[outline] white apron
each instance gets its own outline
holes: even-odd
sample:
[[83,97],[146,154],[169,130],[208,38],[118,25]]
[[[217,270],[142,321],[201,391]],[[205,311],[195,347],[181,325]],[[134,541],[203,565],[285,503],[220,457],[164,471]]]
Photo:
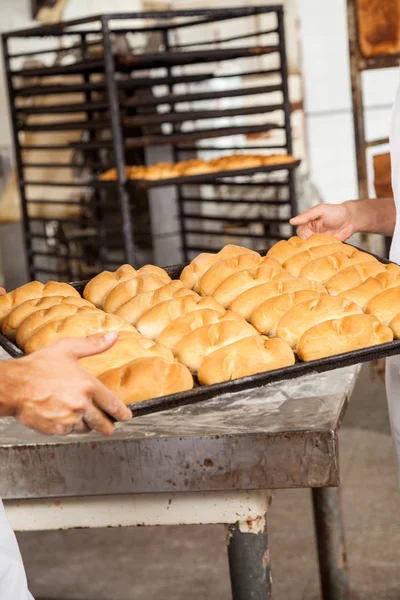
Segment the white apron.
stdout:
[[15,535],[8,522],[5,512],[3,504],[0,499],[0,600],[34,600],[28,590],[25,572],[21,556]]
[[[390,252],[390,259],[400,265],[400,155],[400,85],[396,95],[395,103],[393,108],[390,132],[390,144],[392,175],[392,184],[396,207],[396,225]],[[386,385],[390,417],[392,430],[395,443],[398,462],[398,466],[400,469],[400,356],[395,356],[387,359],[386,366]]]

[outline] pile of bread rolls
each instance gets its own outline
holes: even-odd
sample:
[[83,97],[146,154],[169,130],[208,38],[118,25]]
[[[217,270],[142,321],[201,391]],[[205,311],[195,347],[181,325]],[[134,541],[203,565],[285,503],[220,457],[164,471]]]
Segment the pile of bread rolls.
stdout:
[[99,379],[127,404],[192,389],[195,375],[200,385],[209,385],[293,365],[296,359],[308,361],[400,339],[400,266],[381,263],[369,254],[358,250],[330,236],[315,234],[306,241],[294,236],[273,246],[265,256],[244,247],[228,245],[216,254],[200,254],[183,269],[179,279],[172,281],[165,270],[149,264],[138,270],[125,264],[114,272],[102,272],[86,285],[82,298],[73,286],[63,283],[30,283],[0,298],[0,325],[4,334],[28,354],[64,337],[81,337],[113,330],[119,331],[119,337],[114,346],[102,354],[81,359],[81,366]]
[[[126,166],[126,178],[131,179],[158,180],[198,175],[223,171],[248,169],[266,166],[271,166],[284,164],[294,162],[293,156],[289,155],[268,155],[235,154],[218,158],[207,161],[200,159],[194,159],[173,163],[163,162],[148,166]],[[109,181],[116,180],[118,176],[116,169],[110,169],[101,175],[100,179],[104,181]]]

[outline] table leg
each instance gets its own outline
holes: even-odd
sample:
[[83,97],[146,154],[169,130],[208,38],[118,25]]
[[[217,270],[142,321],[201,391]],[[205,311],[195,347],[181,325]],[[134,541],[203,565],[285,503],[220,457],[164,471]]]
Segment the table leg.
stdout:
[[230,525],[228,531],[228,553],[233,600],[272,600],[272,583],[266,519],[262,519],[254,529],[254,521],[251,528],[247,522]]
[[350,600],[347,558],[346,554],[344,528],[341,511],[340,488],[313,488],[312,493],[317,545],[319,560],[321,587],[323,600]]

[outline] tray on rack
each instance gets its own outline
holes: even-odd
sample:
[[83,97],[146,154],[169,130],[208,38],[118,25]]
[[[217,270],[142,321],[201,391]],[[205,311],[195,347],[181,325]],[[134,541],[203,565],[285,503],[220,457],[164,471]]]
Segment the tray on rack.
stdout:
[[[136,403],[130,406],[135,417],[171,409],[215,398],[222,395],[263,387],[271,383],[288,380],[307,375],[320,373],[395,355],[400,354],[400,339],[392,342],[308,362],[297,362],[292,366],[266,372],[208,386],[195,386],[192,390]],[[14,344],[0,334],[0,345],[11,357],[18,358],[24,356],[23,352]],[[172,265],[165,269],[172,279],[178,278],[185,265]],[[87,281],[71,283],[82,294]],[[386,264],[391,262],[374,255],[377,259]],[[268,396],[268,389],[259,392]]]

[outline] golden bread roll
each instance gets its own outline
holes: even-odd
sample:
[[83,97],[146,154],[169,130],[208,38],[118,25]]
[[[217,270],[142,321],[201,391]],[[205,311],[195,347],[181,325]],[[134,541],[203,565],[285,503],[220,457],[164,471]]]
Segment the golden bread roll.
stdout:
[[334,296],[353,288],[356,287],[365,281],[370,277],[377,277],[377,275],[386,271],[386,266],[377,261],[371,261],[373,262],[364,263],[346,268],[330,279],[326,284],[326,288],[329,294]]
[[375,277],[370,277],[359,285],[355,287],[340,293],[339,296],[346,299],[356,303],[364,312],[370,300],[383,291],[384,289]]
[[186,288],[180,280],[173,280],[164,286],[152,291],[139,294],[124,304],[114,313],[123,318],[133,325],[152,307],[163,301],[174,298],[177,298],[190,295],[195,296],[195,292]]
[[351,256],[356,250],[355,248],[349,245],[339,242],[336,244],[329,244],[321,246],[316,246],[294,255],[289,259],[283,263],[283,267],[290,273],[295,276],[298,277],[304,267],[314,260],[339,252]]
[[300,272],[299,277],[309,279],[325,284],[334,276],[345,269],[352,266],[364,263],[373,262],[377,262],[376,259],[367,253],[356,250],[349,257],[345,253],[339,252],[323,257],[316,259],[307,264]]
[[185,335],[203,326],[212,324],[227,320],[238,320],[243,321],[242,317],[231,311],[225,311],[222,315],[220,312],[210,309],[204,309],[190,312],[174,321],[163,330],[156,340],[160,344],[164,345],[175,353],[177,345]]
[[276,335],[288,343],[293,349],[297,348],[300,338],[307,330],[320,323],[328,320],[337,319],[350,315],[362,314],[362,311],[358,305],[340,297],[333,297],[324,295],[319,298],[299,304],[288,311],[279,321],[276,327]]
[[399,313],[390,321],[389,326],[389,327],[392,331],[395,339],[400,339],[400,313]]
[[100,381],[127,405],[133,403],[177,393],[187,391],[193,388],[193,378],[187,368],[177,363],[168,362],[158,357],[146,357],[132,361],[121,367],[107,371],[98,377]]
[[325,321],[307,330],[303,335],[300,340],[298,348],[298,355],[301,360],[306,361],[316,360],[331,356],[377,345],[389,342],[393,340],[393,333],[390,328],[380,323],[376,318],[371,315],[360,314],[358,315],[353,315],[338,319]]
[[226,320],[215,324],[207,325],[194,330],[183,337],[176,347],[176,357],[178,361],[186,366],[193,372],[197,372],[203,360],[206,356],[222,347],[249,336],[253,336],[257,334],[256,330],[249,324],[245,321]]
[[303,240],[295,235],[288,240],[283,240],[274,245],[267,253],[267,256],[274,258],[282,264],[295,255],[312,247],[317,246],[331,244],[338,244],[338,239],[332,236],[321,234],[314,234],[306,240]]
[[46,297],[28,300],[17,307],[5,318],[2,324],[2,333],[11,340],[15,341],[18,328],[25,319],[35,312],[57,305],[63,305],[65,304],[77,306],[87,306],[95,309],[94,305],[88,301],[80,297],[76,296],[67,297],[61,296],[44,296]]
[[150,274],[158,276],[163,279],[167,282],[171,282],[171,279],[167,272],[162,268],[155,265],[149,264],[148,264],[138,269],[136,275],[146,275]]
[[50,281],[44,284],[37,281],[33,281],[20,287],[15,290],[1,296],[0,297],[0,325],[2,325],[3,320],[16,308],[28,300],[41,298],[49,296],[80,297],[80,295],[74,287],[66,283],[61,283]]
[[210,160],[209,164],[214,167],[219,171],[232,170],[237,170],[254,168],[259,167],[264,165],[264,157],[260,155],[253,155],[237,154],[222,157]]
[[117,368],[139,358],[152,357],[159,357],[168,362],[174,362],[174,355],[169,349],[136,333],[125,331],[121,331],[115,344],[103,353],[83,358],[79,360],[80,365],[88,372],[97,377],[99,375],[111,369]]
[[229,308],[240,315],[247,320],[251,321],[254,312],[267,300],[273,297],[288,293],[292,293],[304,290],[308,290],[317,292],[321,294],[327,294],[325,287],[321,284],[305,279],[296,278],[285,281],[278,281],[268,282],[249,289],[238,296],[232,303]]
[[299,304],[309,301],[315,300],[322,296],[319,292],[308,290],[302,290],[296,292],[288,293],[272,297],[264,302],[252,313],[251,324],[256,328],[259,333],[272,337],[276,337],[276,328],[280,319],[291,309]]
[[228,244],[221,249],[218,253],[219,259],[229,258],[245,254],[251,254],[259,256],[259,253],[251,249],[241,246],[232,244]]
[[217,350],[208,355],[203,361],[198,372],[199,382],[203,385],[211,385],[276,369],[291,366],[295,363],[295,357],[288,344],[277,338],[269,339],[264,336],[257,335],[245,338]]
[[214,309],[221,314],[225,312],[224,308],[215,300],[211,298],[196,296],[186,296],[186,297],[164,301],[149,309],[139,320],[136,325],[139,332],[149,338],[155,340],[167,326],[178,318],[188,313],[206,308]]
[[373,314],[382,324],[388,325],[397,314],[400,313],[400,286],[392,288],[383,291],[374,297],[368,304],[365,311],[368,314]]
[[132,298],[139,294],[155,290],[164,286],[169,281],[162,277],[150,273],[139,275],[120,284],[113,289],[108,295],[105,301],[104,306],[105,312],[114,314],[122,306]]
[[86,285],[82,296],[87,300],[91,302],[97,307],[103,309],[107,295],[118,285],[124,281],[135,277],[137,271],[130,265],[124,264],[115,271],[114,272],[104,271],[95,277]]
[[261,267],[256,269],[241,271],[232,275],[219,285],[212,296],[226,308],[230,307],[233,310],[231,306],[235,300],[242,294],[251,288],[255,288],[259,285],[268,282],[281,282],[293,279],[292,275],[282,269],[269,268],[265,267]]
[[111,331],[128,331],[135,332],[139,335],[134,327],[116,315],[108,314],[101,311],[96,312],[92,311],[84,315],[76,314],[60,320],[50,322],[39,328],[35,332],[28,340],[25,346],[25,353],[29,354],[60,339],[67,337],[85,337],[96,334]]
[[202,296],[212,296],[218,287],[223,282],[232,275],[241,271],[251,269],[257,268],[261,260],[261,255],[245,254],[234,257],[221,260],[208,269],[201,279],[199,288]]
[[54,321],[58,321],[65,318],[76,314],[83,315],[89,312],[99,312],[103,314],[101,310],[96,308],[94,305],[86,306],[78,306],[71,304],[62,303],[34,312],[21,323],[16,334],[16,343],[21,350],[24,350],[28,339],[40,328],[46,324]]

